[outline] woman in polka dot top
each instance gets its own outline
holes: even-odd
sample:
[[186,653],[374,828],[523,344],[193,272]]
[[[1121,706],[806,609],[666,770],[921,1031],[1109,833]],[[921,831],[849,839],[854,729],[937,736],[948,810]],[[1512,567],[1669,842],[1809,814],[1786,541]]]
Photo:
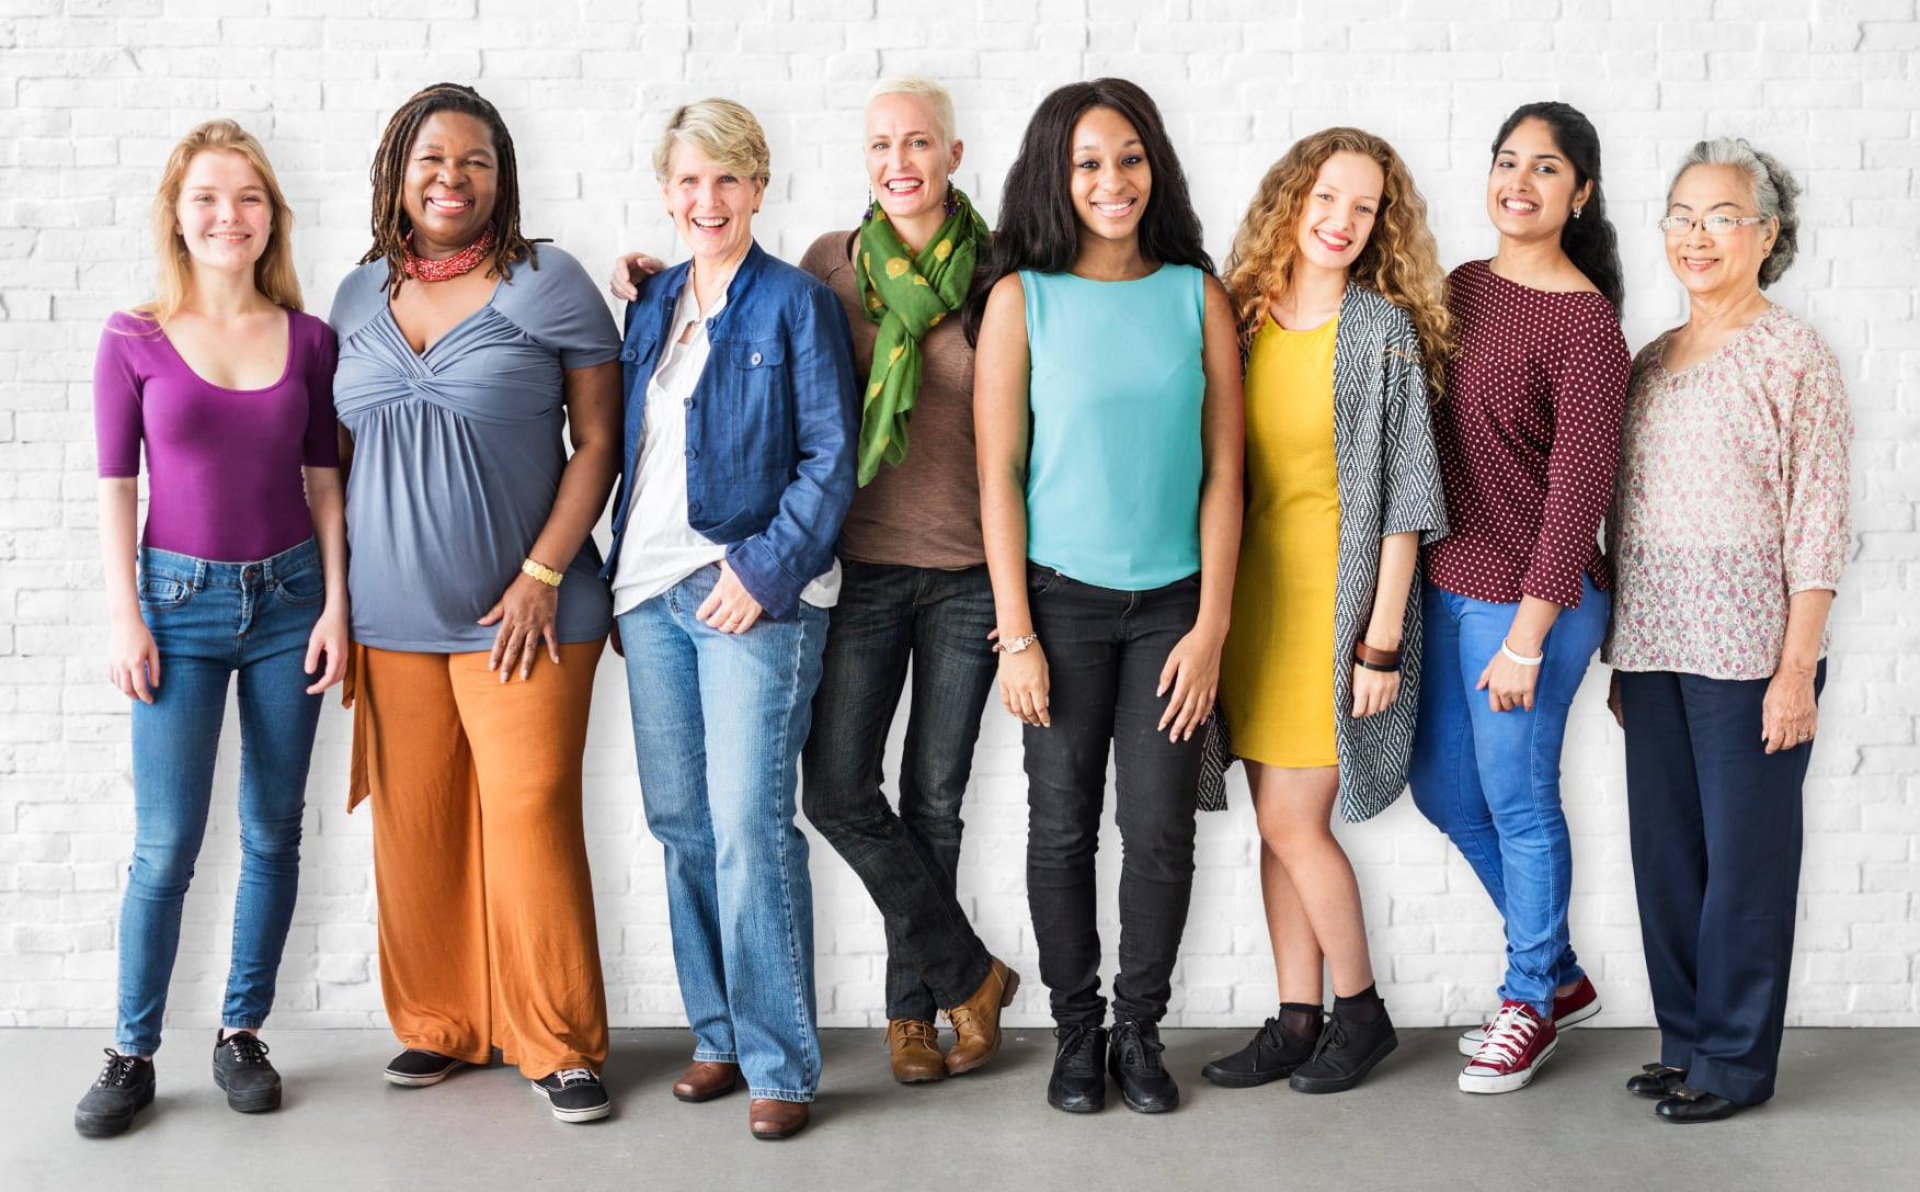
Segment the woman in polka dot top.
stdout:
[[1462,850],[1505,919],[1508,959],[1499,1010],[1487,1024],[1462,1036],[1462,1052],[1474,1057],[1458,1079],[1462,1091],[1493,1094],[1523,1088],[1555,1048],[1556,1030],[1591,1017],[1600,1006],[1569,945],[1570,843],[1559,797],[1559,760],[1569,706],[1608,625],[1611,583],[1597,535],[1610,499],[1630,360],[1618,323],[1622,275],[1601,191],[1599,138],[1583,114],[1562,103],[1525,105],[1508,118],[1494,142],[1486,206],[1501,239],[1493,259],[1462,264],[1448,280],[1457,347],[1433,421],[1452,534],[1424,551],[1424,669],[1410,777],[1416,804]]

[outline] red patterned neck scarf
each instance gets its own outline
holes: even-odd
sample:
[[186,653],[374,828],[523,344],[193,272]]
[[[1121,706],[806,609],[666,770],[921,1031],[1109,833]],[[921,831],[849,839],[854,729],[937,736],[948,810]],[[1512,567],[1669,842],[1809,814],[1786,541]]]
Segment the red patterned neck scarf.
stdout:
[[494,228],[490,225],[479,239],[451,257],[436,260],[420,257],[411,250],[411,233],[409,233],[404,269],[407,277],[426,282],[445,281],[468,273],[480,264],[490,252],[495,240]]

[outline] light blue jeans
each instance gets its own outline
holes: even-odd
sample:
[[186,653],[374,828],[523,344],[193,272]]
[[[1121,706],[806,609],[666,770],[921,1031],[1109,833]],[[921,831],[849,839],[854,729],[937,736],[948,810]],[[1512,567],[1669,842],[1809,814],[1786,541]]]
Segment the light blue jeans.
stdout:
[[695,1059],[739,1064],[753,1097],[811,1102],[820,1076],[807,841],[795,823],[798,756],[807,737],[829,619],[827,611],[803,604],[793,620],[778,622],[764,617],[743,635],[712,630],[694,615],[719,578],[714,564],[618,617],[626,662],[639,774],[648,827],[664,847],[673,950],[685,1009],[696,1040]]
[[1579,608],[1562,610],[1545,640],[1533,710],[1492,711],[1486,692],[1474,688],[1487,662],[1500,650],[1518,604],[1478,601],[1426,584],[1424,590],[1425,643],[1417,725],[1409,776],[1415,804],[1463,853],[1503,916],[1507,942],[1507,967],[1500,997],[1530,1003],[1543,1019],[1551,1020],[1555,987],[1577,982],[1583,974],[1570,944],[1568,922],[1572,864],[1570,839],[1560,800],[1560,758],[1570,704],[1608,626],[1611,598],[1584,576]]
[[160,1047],[162,1019],[179,940],[182,907],[205,831],[229,682],[237,674],[241,756],[238,806],[242,860],[236,895],[231,964],[222,1015],[226,1027],[259,1028],[267,1017],[296,898],[304,796],[310,755],[323,696],[304,693],[315,678],[303,670],[307,642],[324,604],[324,583],[318,550],[312,540],[266,559],[242,563],[211,562],[164,550],[140,550],[139,607],[159,650],[161,679],[151,704],[132,704],[132,754],[136,812],[135,849],[120,920],[117,1049],[125,1055],[150,1056]]

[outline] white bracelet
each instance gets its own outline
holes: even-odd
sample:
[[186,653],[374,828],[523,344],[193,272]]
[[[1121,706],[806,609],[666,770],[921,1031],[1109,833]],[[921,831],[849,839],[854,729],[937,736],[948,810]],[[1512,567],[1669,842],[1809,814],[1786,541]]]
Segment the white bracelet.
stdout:
[[1518,665],[1531,668],[1541,666],[1544,660],[1544,651],[1541,655],[1529,658],[1518,654],[1510,649],[1503,638],[1500,649],[1502,654],[1510,661]]

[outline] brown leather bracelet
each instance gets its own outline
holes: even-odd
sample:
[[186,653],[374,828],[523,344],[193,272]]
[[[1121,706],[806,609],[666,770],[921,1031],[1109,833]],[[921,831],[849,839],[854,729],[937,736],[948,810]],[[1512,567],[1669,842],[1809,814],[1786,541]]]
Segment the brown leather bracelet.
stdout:
[[1401,665],[1402,653],[1397,650],[1380,650],[1369,646],[1363,641],[1356,641],[1354,648],[1354,658],[1357,663],[1367,669],[1379,671],[1398,671]]

